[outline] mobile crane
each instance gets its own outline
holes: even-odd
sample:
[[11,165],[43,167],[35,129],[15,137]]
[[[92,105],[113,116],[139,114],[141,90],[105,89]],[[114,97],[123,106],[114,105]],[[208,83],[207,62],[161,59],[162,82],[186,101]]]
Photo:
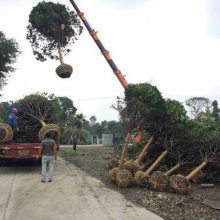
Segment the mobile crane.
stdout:
[[[124,76],[118,68],[111,57],[108,50],[106,50],[98,36],[96,31],[91,27],[86,18],[84,12],[80,11],[79,7],[77,5],[74,0],[69,0],[72,5],[83,23],[91,36],[96,44],[100,50],[102,54],[110,66],[116,76],[125,90],[128,85],[128,84]],[[137,143],[141,140],[143,136],[142,132],[139,132],[137,136],[135,137],[133,137],[133,141]]]

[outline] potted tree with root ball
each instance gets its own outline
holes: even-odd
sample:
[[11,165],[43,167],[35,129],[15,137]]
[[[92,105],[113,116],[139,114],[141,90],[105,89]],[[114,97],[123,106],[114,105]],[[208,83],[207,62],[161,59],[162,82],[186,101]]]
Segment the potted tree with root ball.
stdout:
[[37,60],[42,61],[46,61],[48,57],[53,60],[60,60],[60,65],[56,69],[57,75],[62,78],[69,78],[73,72],[72,66],[64,63],[63,56],[67,54],[71,51],[69,47],[73,43],[78,39],[77,37],[81,34],[83,29],[77,16],[74,12],[69,10],[66,6],[58,3],[48,2],[43,1],[34,6],[29,16],[29,24],[26,29],[28,29],[27,38],[30,42],[35,56]]
[[[170,177],[170,186],[174,192],[185,194],[189,192],[190,190],[190,180],[199,172],[208,165],[208,163],[215,161],[220,161],[220,131],[218,125],[211,119],[197,119],[191,122],[193,126],[188,128],[191,129],[192,136],[194,140],[191,144],[191,146],[195,148],[200,155],[200,164],[190,172],[187,176],[179,175],[174,175]],[[193,159],[194,162],[198,163],[198,156],[195,156]]]
[[60,130],[58,125],[54,124],[54,122],[56,118],[56,113],[61,109],[56,109],[59,107],[58,100],[53,95],[49,96],[45,93],[41,94],[37,93],[38,94],[34,94],[27,96],[23,99],[20,102],[23,108],[25,114],[20,117],[20,124],[21,130],[25,131],[25,136],[28,136],[25,138],[29,138],[42,141],[45,137],[45,134],[50,131],[54,133],[56,141],[59,141],[60,135]]

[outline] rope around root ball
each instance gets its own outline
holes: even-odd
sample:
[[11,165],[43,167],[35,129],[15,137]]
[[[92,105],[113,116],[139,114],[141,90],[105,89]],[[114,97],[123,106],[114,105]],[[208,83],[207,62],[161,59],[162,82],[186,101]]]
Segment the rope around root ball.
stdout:
[[170,182],[170,186],[173,191],[177,193],[183,194],[187,194],[189,191],[190,186],[189,181],[186,179],[187,178],[181,175],[173,175],[172,177],[171,175],[169,182]]
[[148,185],[149,177],[150,176],[147,176],[144,172],[140,171],[137,171],[134,176],[134,179],[137,184],[137,185],[142,186],[146,186]]
[[71,65],[67,64],[63,64],[59,65],[56,69],[56,72],[59,77],[64,78],[69,78],[71,75],[73,71],[73,69]]
[[119,160],[118,159],[114,157],[115,158],[111,158],[111,160],[109,162],[108,167],[109,165],[109,170],[115,168],[119,166]]
[[123,170],[119,170],[116,175],[116,184],[119,186],[117,187],[125,188],[130,186],[134,184],[134,180],[131,174],[128,170],[122,169]]
[[110,170],[109,171],[109,175],[108,175],[112,183],[115,183],[116,179],[116,175],[119,169],[117,168],[119,167],[116,167]]
[[168,178],[163,172],[157,171],[155,172],[150,176],[149,181],[149,188],[153,189],[154,190],[161,191],[165,191],[168,187],[169,183],[169,179]]
[[132,175],[133,176],[139,169],[140,171],[140,167],[139,164],[136,163],[132,161],[127,161],[124,165],[124,169],[128,170]]
[[46,126],[42,127],[40,131],[39,132],[39,140],[42,141],[45,137],[46,133],[50,132],[51,131],[55,132],[56,136],[55,138],[56,140],[54,141],[58,141],[60,136],[60,130],[58,126],[54,124],[47,124]]
[[0,139],[0,143],[7,143],[11,142],[11,141],[13,138],[13,132],[12,128],[8,125],[4,123],[0,123],[0,133],[1,131]]

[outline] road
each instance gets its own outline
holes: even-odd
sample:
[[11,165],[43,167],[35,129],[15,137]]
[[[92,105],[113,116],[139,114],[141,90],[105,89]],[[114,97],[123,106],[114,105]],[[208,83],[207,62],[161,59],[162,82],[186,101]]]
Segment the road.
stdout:
[[51,183],[40,183],[40,167],[35,166],[21,167],[0,167],[0,220],[79,220],[140,220],[144,219],[149,220],[163,220],[144,208],[135,205],[129,202],[119,193],[106,187],[101,181],[90,176],[72,164],[69,163],[60,158],[56,162],[54,181]]

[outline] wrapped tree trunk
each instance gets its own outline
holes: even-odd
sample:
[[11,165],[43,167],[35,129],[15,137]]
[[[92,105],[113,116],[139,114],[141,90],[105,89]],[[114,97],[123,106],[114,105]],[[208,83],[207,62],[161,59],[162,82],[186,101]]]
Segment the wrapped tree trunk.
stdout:
[[134,178],[137,184],[141,186],[147,186],[149,182],[149,176],[152,171],[153,171],[163,158],[168,154],[168,150],[165,150],[165,151],[161,153],[161,154],[155,162],[148,168],[146,172],[138,171],[135,173]]
[[142,168],[140,164],[146,154],[149,150],[151,144],[153,140],[153,136],[152,138],[151,136],[147,143],[142,150],[140,154],[137,159],[133,161],[129,161],[125,162],[124,167],[124,169],[128,170],[133,176],[137,171],[143,170],[142,169]]

